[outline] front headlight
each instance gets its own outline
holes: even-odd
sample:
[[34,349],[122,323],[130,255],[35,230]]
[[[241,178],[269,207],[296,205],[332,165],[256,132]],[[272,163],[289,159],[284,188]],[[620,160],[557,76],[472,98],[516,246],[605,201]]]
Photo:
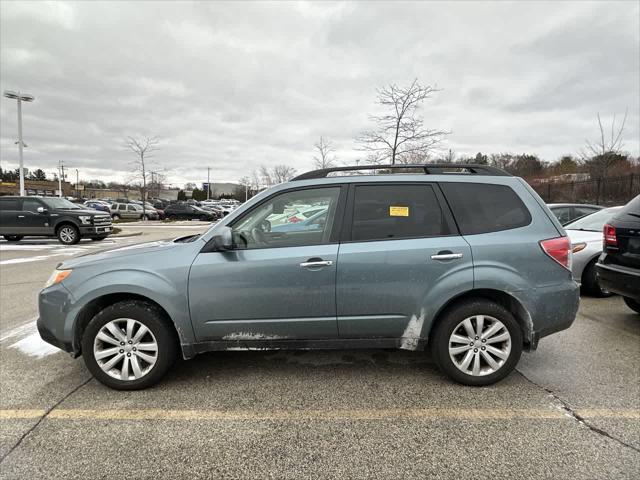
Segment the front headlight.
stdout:
[[55,270],[49,278],[45,284],[43,288],[47,288],[54,285],[59,283],[69,276],[73,270],[67,269],[65,270]]
[[83,224],[91,224],[91,222],[92,216],[89,215],[85,216],[83,215],[78,217]]

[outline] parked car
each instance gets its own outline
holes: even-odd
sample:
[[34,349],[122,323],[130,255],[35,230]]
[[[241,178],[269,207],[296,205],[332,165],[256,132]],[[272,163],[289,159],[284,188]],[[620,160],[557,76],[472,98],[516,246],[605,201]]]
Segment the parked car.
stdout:
[[571,241],[573,254],[572,271],[574,280],[581,285],[583,291],[588,294],[599,297],[609,296],[611,293],[603,289],[599,284],[596,273],[596,263],[603,249],[603,226],[623,207],[611,207],[596,212],[578,219],[564,226]]
[[111,215],[114,220],[125,219],[136,219],[140,220],[144,218],[148,220],[157,220],[159,216],[155,209],[151,209],[144,211],[143,210],[142,206],[134,203],[115,203],[111,205]]
[[112,224],[110,215],[88,208],[80,206],[62,198],[52,197],[25,197],[5,196],[0,198],[0,233],[7,241],[16,242],[27,236],[44,236],[57,237],[60,242],[66,245],[76,244],[82,238],[90,238],[96,241],[100,241],[107,237],[112,231]]
[[604,208],[604,207],[596,205],[586,204],[556,203],[548,204],[549,208],[563,226],[579,218],[593,213]]
[[110,206],[111,205],[105,202],[94,200],[89,200],[84,202],[84,206],[97,210],[102,211],[109,213],[111,212]]
[[[541,338],[572,326],[579,304],[579,290],[570,273],[571,244],[559,222],[527,183],[497,168],[477,165],[456,166],[461,173],[446,173],[451,166],[434,164],[419,167],[425,174],[387,175],[342,175],[364,167],[343,167],[310,172],[262,192],[202,234],[64,260],[39,295],[38,331],[44,340],[77,356],[82,354],[89,370],[99,381],[113,388],[127,390],[147,387],[159,381],[180,353],[186,360],[205,351],[237,349],[381,348],[424,349],[428,343],[438,366],[455,381],[469,385],[488,385],[506,377],[515,367],[523,350],[535,350]],[[310,230],[282,232],[269,230],[270,219],[295,204],[327,204],[327,221]],[[407,166],[370,166],[366,169],[394,171]]]
[[321,209],[311,216],[303,220],[299,221],[282,224],[271,228],[269,229],[274,232],[289,232],[310,230],[322,228],[326,220],[328,207],[328,203],[325,208]]
[[622,295],[626,304],[637,313],[640,313],[640,195],[639,194],[603,226],[603,252],[596,266],[599,284],[608,291]]
[[204,221],[215,221],[218,216],[197,206],[186,203],[176,203],[168,206],[164,211],[167,219],[175,220],[180,219],[196,219]]

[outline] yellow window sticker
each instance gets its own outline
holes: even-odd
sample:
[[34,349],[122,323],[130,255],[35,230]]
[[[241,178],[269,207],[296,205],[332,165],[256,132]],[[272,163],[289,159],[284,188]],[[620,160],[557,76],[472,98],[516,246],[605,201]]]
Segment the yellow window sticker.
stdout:
[[389,209],[389,215],[391,216],[408,217],[409,215],[409,207],[401,206],[390,206]]

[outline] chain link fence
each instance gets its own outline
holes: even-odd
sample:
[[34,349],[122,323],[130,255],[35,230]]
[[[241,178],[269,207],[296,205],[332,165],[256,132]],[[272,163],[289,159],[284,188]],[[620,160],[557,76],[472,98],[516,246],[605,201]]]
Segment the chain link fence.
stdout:
[[623,205],[630,201],[635,196],[640,195],[640,174],[633,174],[617,177],[608,177],[581,181],[556,183],[537,183],[531,185],[546,203],[588,203],[606,206]]

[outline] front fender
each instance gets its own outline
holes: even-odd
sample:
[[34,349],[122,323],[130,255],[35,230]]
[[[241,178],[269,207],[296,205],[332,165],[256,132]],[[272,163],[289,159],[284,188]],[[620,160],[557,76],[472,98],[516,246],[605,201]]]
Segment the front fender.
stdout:
[[181,345],[194,343],[194,332],[190,321],[187,291],[187,268],[183,275],[177,275],[173,272],[172,278],[181,278],[177,281],[172,280],[157,273],[140,269],[124,268],[97,274],[76,284],[70,283],[65,285],[72,293],[72,303],[65,323],[66,337],[73,338],[80,312],[86,306],[104,296],[115,294],[135,295],[147,298],[156,303],[165,310],[175,326]]

